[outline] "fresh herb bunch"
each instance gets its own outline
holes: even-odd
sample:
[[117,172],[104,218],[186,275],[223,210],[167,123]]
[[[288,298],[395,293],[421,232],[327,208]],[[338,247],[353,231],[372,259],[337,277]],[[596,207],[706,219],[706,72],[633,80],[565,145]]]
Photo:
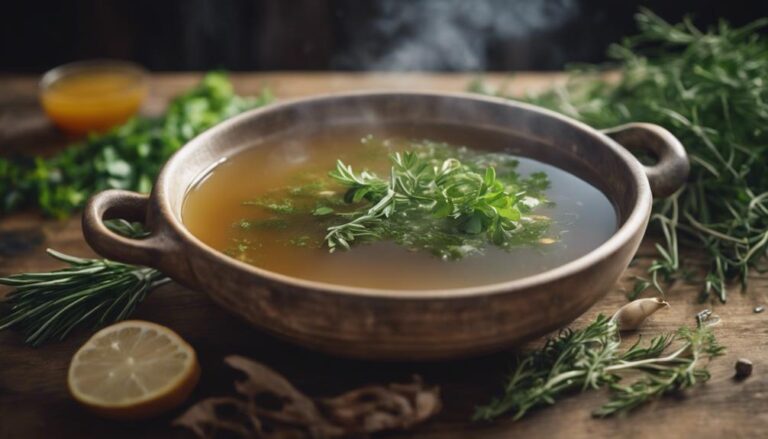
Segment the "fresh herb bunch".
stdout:
[[[485,234],[488,241],[502,247],[510,245],[516,233],[523,228],[521,211],[530,212],[529,204],[522,203],[525,192],[518,187],[511,187],[498,179],[494,167],[486,167],[483,172],[456,159],[447,159],[438,165],[433,165],[411,150],[391,155],[391,171],[388,181],[366,171],[356,175],[350,167],[339,160],[336,170],[329,175],[347,188],[344,198],[350,203],[357,203],[365,200],[373,206],[342,214],[352,220],[329,228],[325,238],[330,251],[340,248],[349,248],[351,242],[362,239],[388,239],[392,237],[388,220],[398,213],[412,221],[418,212],[427,213],[436,219],[449,219],[448,228],[458,233],[469,235]],[[533,203],[538,204],[539,200],[535,198]]]
[[[573,74],[567,85],[526,99],[533,103],[553,109],[599,128],[605,128],[633,121],[651,122],[666,127],[676,135],[686,147],[691,161],[691,173],[687,187],[667,199],[655,202],[653,220],[664,233],[665,245],[658,247],[660,257],[650,266],[650,279],[640,279],[634,295],[652,284],[661,292],[660,280],[685,277],[678,251],[678,242],[698,246],[708,252],[709,270],[703,281],[702,301],[714,292],[721,301],[726,301],[726,281],[737,278],[746,286],[749,268],[764,265],[768,242],[768,88],[768,40],[758,32],[768,26],[768,19],[762,19],[740,28],[733,28],[723,22],[717,28],[706,31],[699,30],[687,19],[676,25],[669,24],[648,10],[643,10],[636,17],[640,33],[609,49],[609,54],[617,63],[621,74],[618,82],[604,82],[595,69],[581,69]],[[475,91],[483,91],[483,87],[475,83]]]
[[[149,291],[169,281],[165,275],[154,269],[123,264],[103,259],[86,259],[69,256],[48,248],[48,254],[61,261],[67,263],[69,267],[50,272],[16,274],[0,279],[0,284],[15,288],[5,298],[1,305],[7,310],[0,318],[0,330],[15,329],[24,333],[26,343],[35,346],[54,340],[62,340],[76,327],[95,327],[122,320],[131,315],[135,308],[146,296]],[[114,223],[117,230],[128,232],[129,236],[139,237],[145,235],[141,228],[129,223]]]
[[[283,188],[242,204],[256,207],[272,216],[266,218],[241,220],[235,226],[242,230],[270,228],[285,229],[294,224],[303,224],[300,233],[307,234],[306,224],[325,231],[324,239],[316,243],[308,236],[291,239],[291,244],[325,246],[331,251],[348,248],[356,243],[386,240],[413,250],[424,250],[446,259],[458,259],[480,251],[489,243],[505,248],[535,244],[547,233],[550,222],[548,217],[531,214],[534,208],[547,202],[544,192],[550,186],[546,174],[539,172],[523,178],[516,170],[518,162],[507,154],[482,153],[443,143],[426,141],[411,141],[404,150],[381,156],[389,158],[390,172],[386,179],[369,170],[357,171],[340,159],[329,175],[299,186]],[[244,242],[239,237],[229,254],[242,255]],[[386,149],[375,150],[368,138],[369,153],[378,155]]]
[[267,90],[257,97],[241,97],[235,94],[227,76],[221,73],[208,73],[200,84],[172,101],[164,115],[158,118],[138,117],[105,134],[92,136],[82,144],[73,146],[48,159],[23,157],[7,159],[0,158],[0,214],[27,207],[37,207],[49,216],[64,217],[81,208],[91,194],[106,189],[115,188],[149,192],[153,182],[166,160],[186,142],[204,130],[223,120],[246,110],[266,104],[272,99]]
[[[564,329],[558,336],[548,339],[543,347],[518,358],[516,368],[507,381],[503,396],[477,408],[474,416],[475,420],[491,420],[510,412],[515,420],[522,418],[530,410],[536,407],[554,404],[558,398],[570,392],[608,387],[612,390],[610,400],[593,412],[593,416],[603,417],[629,411],[655,398],[707,381],[710,376],[702,362],[723,354],[724,350],[717,342],[711,329],[705,325],[699,325],[695,328],[682,327],[675,333],[655,337],[647,344],[641,345],[640,340],[625,351],[621,353],[619,331],[615,320],[599,314],[594,321],[582,329]],[[622,385],[622,377],[627,374],[638,377],[629,385]],[[672,344],[676,348],[670,353],[664,354]]]

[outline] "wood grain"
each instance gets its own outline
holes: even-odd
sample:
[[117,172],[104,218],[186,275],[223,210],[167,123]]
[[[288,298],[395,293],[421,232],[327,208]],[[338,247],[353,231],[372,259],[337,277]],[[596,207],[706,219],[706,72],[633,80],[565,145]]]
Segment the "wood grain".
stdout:
[[[504,353],[469,360],[435,363],[377,363],[336,359],[291,346],[258,332],[212,304],[204,295],[172,283],[151,294],[135,316],[167,325],[185,337],[199,352],[204,375],[192,399],[231,393],[234,374],[221,363],[225,354],[243,354],[273,366],[310,395],[332,395],[357,385],[403,379],[415,373],[442,387],[445,409],[435,420],[410,432],[386,436],[408,438],[477,438],[542,437],[546,438],[641,437],[755,438],[768,436],[768,373],[768,312],[754,314],[753,307],[768,302],[768,276],[752,274],[748,291],[742,293],[733,285],[727,305],[697,303],[698,285],[676,284],[666,295],[673,308],[656,313],[640,334],[649,336],[693,322],[694,313],[711,306],[723,320],[716,331],[728,354],[712,362],[712,381],[686,394],[657,401],[622,419],[596,420],[589,414],[607,395],[597,391],[569,397],[553,407],[537,411],[518,423],[504,420],[488,424],[468,423],[473,406],[496,394],[514,353]],[[81,331],[63,342],[35,349],[24,346],[18,334],[0,332],[0,438],[75,437],[190,437],[186,431],[168,426],[173,414],[151,421],[127,425],[98,419],[87,414],[67,396],[65,377],[70,357],[90,334]],[[241,94],[254,93],[266,84],[281,98],[346,90],[406,88],[421,90],[462,91],[472,75],[377,75],[299,73],[235,74],[235,86]],[[50,269],[59,266],[43,254],[46,246],[81,256],[93,255],[82,239],[78,217],[63,221],[44,220],[32,211],[0,219],[0,274]],[[51,151],[64,143],[47,124],[35,103],[36,84],[33,78],[7,77],[0,79],[0,155],[21,144],[28,151]],[[576,322],[578,326],[599,313],[609,314],[625,302],[623,290],[631,285],[631,277],[642,272],[653,252],[653,238],[646,238],[638,263],[627,271],[615,289]],[[161,110],[168,98],[195,83],[200,75],[170,74],[153,76],[153,97],[145,110],[151,114]],[[561,75],[518,74],[507,84],[514,93],[541,89],[563,79]],[[756,366],[753,376],[743,381],[733,381],[733,365],[738,357],[750,358]],[[702,259],[695,249],[685,249],[683,257],[693,262]],[[489,81],[498,84],[508,80],[505,75],[491,75]]]

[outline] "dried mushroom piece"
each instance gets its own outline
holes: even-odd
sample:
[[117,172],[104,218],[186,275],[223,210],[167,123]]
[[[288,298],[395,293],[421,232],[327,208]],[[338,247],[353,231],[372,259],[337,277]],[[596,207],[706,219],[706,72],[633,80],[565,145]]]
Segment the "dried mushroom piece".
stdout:
[[244,373],[247,378],[235,382],[235,389],[244,398],[222,397],[202,400],[174,421],[174,425],[188,428],[200,438],[231,437],[277,439],[302,438],[328,438],[363,437],[375,432],[396,429],[406,429],[426,420],[438,413],[441,407],[438,387],[426,388],[418,376],[410,383],[362,387],[330,399],[312,399],[300,392],[282,376],[264,365],[240,356],[229,356],[224,360],[228,365]]

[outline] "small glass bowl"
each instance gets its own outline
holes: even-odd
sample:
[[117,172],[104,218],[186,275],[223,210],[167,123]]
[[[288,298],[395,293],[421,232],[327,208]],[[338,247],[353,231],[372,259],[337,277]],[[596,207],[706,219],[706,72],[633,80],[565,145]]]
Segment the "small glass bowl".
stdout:
[[147,73],[141,66],[129,62],[108,60],[93,60],[66,64],[55,68],[45,73],[40,82],[40,97],[43,108],[52,121],[61,129],[69,134],[80,135],[92,132],[103,132],[125,122],[138,112],[147,95],[148,90]]

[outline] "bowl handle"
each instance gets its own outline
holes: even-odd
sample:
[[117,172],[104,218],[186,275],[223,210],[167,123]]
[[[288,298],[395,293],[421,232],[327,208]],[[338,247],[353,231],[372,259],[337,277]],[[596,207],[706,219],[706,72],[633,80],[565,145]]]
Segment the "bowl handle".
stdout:
[[161,268],[163,257],[173,254],[177,246],[172,239],[157,230],[151,230],[149,236],[139,239],[134,239],[120,235],[112,231],[104,224],[104,220],[118,218],[134,221],[146,222],[149,203],[149,195],[122,190],[107,190],[96,194],[90,198],[83,213],[82,226],[84,236],[89,245],[98,253],[107,258],[126,263]]
[[684,148],[678,139],[663,127],[648,123],[630,123],[601,131],[629,150],[645,150],[655,155],[658,160],[656,164],[644,167],[654,197],[661,198],[671,195],[686,183],[690,168],[688,158]]

